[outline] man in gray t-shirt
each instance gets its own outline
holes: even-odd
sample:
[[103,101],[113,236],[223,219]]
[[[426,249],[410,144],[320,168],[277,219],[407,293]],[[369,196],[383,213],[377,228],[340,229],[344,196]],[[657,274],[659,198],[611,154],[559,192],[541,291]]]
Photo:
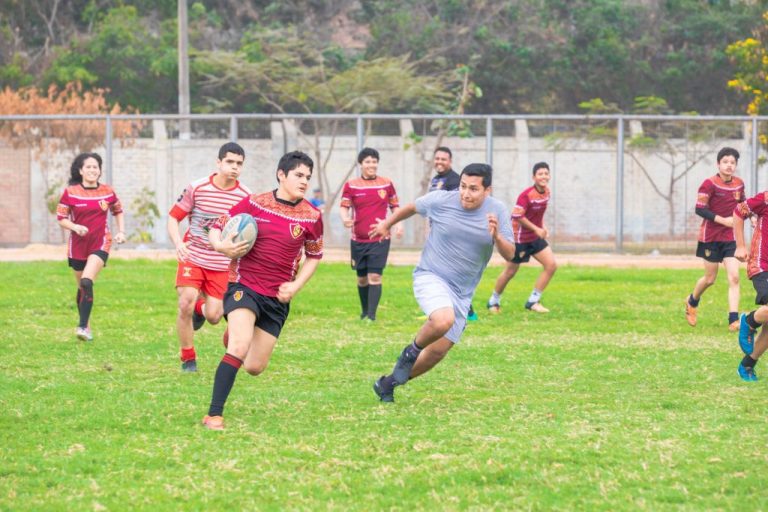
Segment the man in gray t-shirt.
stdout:
[[490,196],[492,177],[492,168],[485,164],[470,164],[462,170],[459,190],[451,192],[435,191],[418,198],[414,203],[404,206],[393,215],[375,225],[371,231],[372,236],[387,238],[393,225],[417,213],[429,219],[431,228],[419,262],[413,273],[415,298],[428,317],[411,344],[404,348],[395,365],[392,374],[379,378],[374,384],[374,390],[382,402],[394,402],[394,387],[427,372],[440,362],[454,345],[459,342],[467,320],[467,313],[472,297],[495,246],[501,255],[508,260],[514,255],[515,248],[509,212],[503,203]]

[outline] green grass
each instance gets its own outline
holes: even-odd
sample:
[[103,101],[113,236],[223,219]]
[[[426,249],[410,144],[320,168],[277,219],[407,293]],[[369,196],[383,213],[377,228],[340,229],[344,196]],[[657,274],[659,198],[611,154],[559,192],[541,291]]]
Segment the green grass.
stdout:
[[[175,329],[174,263],[113,260],[97,280],[93,321],[94,343],[75,342],[75,281],[64,263],[4,263],[0,268],[4,288],[0,301],[0,510],[225,510],[367,510],[616,509],[677,510],[764,508],[768,505],[766,379],[753,385],[741,382],[735,370],[741,356],[734,335],[727,332],[725,276],[702,298],[698,328],[686,325],[681,304],[701,271],[561,268],[543,298],[551,315],[535,315],[522,309],[537,269],[524,267],[506,290],[501,316],[487,316],[484,306],[500,268],[489,268],[474,301],[481,321],[469,324],[461,344],[430,373],[397,390],[396,404],[380,404],[371,390],[372,379],[390,370],[399,352],[418,329],[420,313],[411,292],[410,267],[388,267],[378,322],[370,327],[359,322],[354,274],[343,264],[324,264],[292,305],[292,313],[266,372],[256,379],[241,372],[226,407],[227,432],[209,432],[198,425],[209,403],[214,371],[223,352],[220,342],[223,326],[204,326],[197,340],[199,374],[180,374]],[[745,277],[742,281],[742,309],[749,310],[754,291]]]

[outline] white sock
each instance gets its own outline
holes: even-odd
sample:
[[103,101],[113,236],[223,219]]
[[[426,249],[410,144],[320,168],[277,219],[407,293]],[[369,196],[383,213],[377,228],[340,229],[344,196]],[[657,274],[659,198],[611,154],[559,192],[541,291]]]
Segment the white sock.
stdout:
[[489,300],[489,304],[494,305],[500,305],[500,294],[494,291],[491,296]]
[[542,292],[534,288],[529,297],[528,300],[529,303],[536,303],[540,301],[542,294]]

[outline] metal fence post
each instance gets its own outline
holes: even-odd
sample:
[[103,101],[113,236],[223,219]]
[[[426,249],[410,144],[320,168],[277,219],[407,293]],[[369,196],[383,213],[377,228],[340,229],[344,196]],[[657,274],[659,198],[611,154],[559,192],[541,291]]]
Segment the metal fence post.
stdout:
[[759,125],[756,117],[752,117],[751,150],[751,181],[752,195],[756,194],[759,191],[758,176],[759,140],[758,135],[758,129]]
[[615,230],[616,234],[615,251],[619,253],[623,251],[623,219],[624,215],[623,208],[623,191],[624,161],[624,119],[622,115],[617,120],[617,162],[616,181],[616,209]]
[[113,129],[111,115],[106,115],[105,120],[106,124],[105,143],[106,171],[106,182],[111,185],[113,184],[113,143]]
[[492,167],[493,165],[493,120],[490,116],[486,118],[486,163]]
[[230,141],[237,142],[238,136],[238,121],[236,116],[232,116],[230,119]]
[[356,119],[356,145],[358,154],[362,150],[364,142],[364,126],[363,119],[359,114]]

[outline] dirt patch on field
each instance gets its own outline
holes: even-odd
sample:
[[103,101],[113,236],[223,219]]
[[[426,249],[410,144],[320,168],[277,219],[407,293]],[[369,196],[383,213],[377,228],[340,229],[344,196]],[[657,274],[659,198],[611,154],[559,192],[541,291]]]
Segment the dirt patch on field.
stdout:
[[[633,255],[606,253],[557,253],[556,257],[559,265],[591,266],[621,268],[701,268],[701,261],[693,256],[655,255]],[[32,244],[22,248],[10,248],[0,249],[0,261],[66,261],[66,245]],[[142,248],[125,246],[112,249],[111,258],[124,259],[133,259],[140,258],[154,260],[166,260],[175,259],[175,252],[168,249]],[[389,263],[395,265],[415,265],[418,261],[420,251],[400,249],[394,249],[390,254]],[[349,258],[349,248],[325,248],[324,260],[336,262],[346,262]],[[491,265],[503,265],[503,260],[496,252],[491,261]]]

